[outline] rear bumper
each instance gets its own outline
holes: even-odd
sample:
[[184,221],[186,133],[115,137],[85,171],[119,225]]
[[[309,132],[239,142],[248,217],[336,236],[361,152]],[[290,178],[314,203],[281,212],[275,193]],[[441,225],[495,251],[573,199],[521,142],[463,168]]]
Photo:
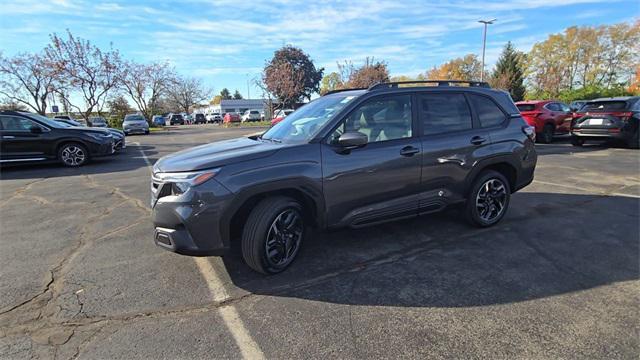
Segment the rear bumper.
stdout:
[[599,129],[595,129],[583,128],[581,129],[572,129],[571,135],[574,136],[587,139],[589,138],[596,139],[600,139],[629,140],[633,135],[633,133],[629,131],[624,131],[624,129],[615,128]]

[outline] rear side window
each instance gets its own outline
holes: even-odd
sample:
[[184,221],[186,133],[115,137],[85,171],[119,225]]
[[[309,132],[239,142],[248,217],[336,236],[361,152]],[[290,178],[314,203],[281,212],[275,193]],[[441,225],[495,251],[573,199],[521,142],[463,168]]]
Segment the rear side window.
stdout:
[[534,104],[518,104],[517,107],[520,112],[533,111],[535,111],[536,107],[536,105]]
[[502,111],[493,101],[486,97],[472,94],[469,94],[470,99],[477,114],[481,127],[485,128],[497,126],[502,124],[506,119],[506,115]]
[[469,106],[463,94],[419,94],[420,114],[420,120],[423,125],[423,135],[433,135],[472,129],[472,120]]
[[592,102],[585,104],[581,111],[601,112],[612,111],[619,111],[624,110],[628,107],[626,101],[598,101],[596,102]]

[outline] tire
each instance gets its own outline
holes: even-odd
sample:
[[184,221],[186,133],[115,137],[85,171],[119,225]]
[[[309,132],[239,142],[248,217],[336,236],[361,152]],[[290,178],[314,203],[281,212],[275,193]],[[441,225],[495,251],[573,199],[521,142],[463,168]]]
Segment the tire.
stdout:
[[146,130],[144,133],[145,135],[149,135],[150,134],[150,130]]
[[[490,170],[481,173],[474,181],[471,187],[464,209],[465,217],[470,224],[479,227],[488,227],[497,224],[504,216],[508,209],[511,193],[509,182],[501,173]],[[486,187],[489,182],[490,189],[496,190],[493,196],[498,197],[495,199],[488,199],[482,200],[482,193],[486,192]],[[482,207],[490,206],[486,213],[479,208]],[[499,211],[497,204],[501,203]]]
[[577,136],[571,136],[571,140],[570,140],[572,145],[577,147],[581,147],[584,145],[585,141],[584,139]]
[[86,164],[89,160],[89,154],[85,146],[79,143],[64,143],[58,150],[58,159],[64,166],[71,167],[78,167]]
[[542,132],[539,134],[537,134],[537,139],[538,139],[540,143],[548,144],[552,142],[553,140],[553,136],[555,131],[554,126],[550,124],[546,124],[543,128]]
[[[265,274],[274,274],[284,271],[295,259],[302,244],[307,231],[304,220],[301,204],[292,198],[279,196],[264,199],[252,210],[244,226],[241,245],[243,258],[248,266],[258,272]],[[297,217],[289,226],[286,221],[291,213]],[[276,255],[268,258],[267,249],[271,242],[271,248]],[[284,250],[289,255],[279,257],[282,262],[278,262],[278,255],[282,255],[282,251],[277,250]],[[278,228],[282,230],[287,228],[286,233],[284,231],[278,232]],[[297,230],[300,235],[293,235]]]

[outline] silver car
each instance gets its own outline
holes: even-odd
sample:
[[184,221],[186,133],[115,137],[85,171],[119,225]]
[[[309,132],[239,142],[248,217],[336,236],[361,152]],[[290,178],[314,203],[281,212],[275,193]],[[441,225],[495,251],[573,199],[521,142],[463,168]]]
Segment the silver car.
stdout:
[[89,124],[91,124],[91,127],[100,127],[104,128],[108,127],[106,120],[102,117],[90,117],[89,120]]
[[130,114],[125,116],[123,123],[123,130],[125,135],[136,134],[134,133],[143,134],[149,134],[149,126],[146,120],[143,116],[136,114]]

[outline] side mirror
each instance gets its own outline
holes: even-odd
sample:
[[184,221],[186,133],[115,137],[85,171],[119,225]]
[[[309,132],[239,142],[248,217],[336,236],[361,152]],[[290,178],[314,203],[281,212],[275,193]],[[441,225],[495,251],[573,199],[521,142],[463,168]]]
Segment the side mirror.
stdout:
[[31,126],[30,128],[30,132],[34,134],[39,134],[43,132],[42,128],[38,126]]
[[348,150],[365,146],[368,142],[368,136],[360,132],[353,131],[351,132],[347,132],[341,135],[338,140],[338,145],[344,149]]

